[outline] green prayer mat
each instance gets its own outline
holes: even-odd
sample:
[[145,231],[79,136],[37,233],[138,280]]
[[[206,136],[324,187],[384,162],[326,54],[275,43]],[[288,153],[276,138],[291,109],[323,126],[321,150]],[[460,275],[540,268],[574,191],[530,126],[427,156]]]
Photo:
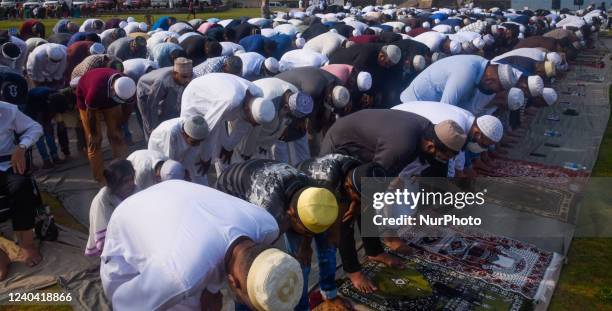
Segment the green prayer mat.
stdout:
[[341,295],[358,303],[377,311],[422,310],[498,310],[503,311],[508,310],[517,311],[532,310],[533,306],[530,300],[519,294],[505,290],[499,287],[475,278],[471,278],[445,267],[427,262],[418,258],[410,258],[405,261],[407,267],[403,269],[388,268],[381,264],[372,262],[367,262],[363,265],[362,272],[378,286],[379,290],[372,294],[363,294],[354,288],[349,279],[341,280],[338,288]]

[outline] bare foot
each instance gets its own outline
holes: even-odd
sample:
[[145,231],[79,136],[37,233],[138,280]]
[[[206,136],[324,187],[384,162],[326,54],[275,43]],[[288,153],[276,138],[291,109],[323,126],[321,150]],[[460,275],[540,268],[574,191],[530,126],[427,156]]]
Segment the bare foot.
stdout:
[[368,259],[374,261],[384,264],[387,266],[395,268],[404,268],[404,266],[403,261],[399,258],[393,255],[384,252],[376,256],[368,256]]
[[8,274],[8,268],[11,261],[10,260],[10,259],[6,253],[0,249],[0,281],[2,281],[5,279]]
[[355,288],[361,292],[367,294],[371,293],[377,290],[377,289],[371,281],[360,271],[359,272],[349,273],[348,272],[348,276],[352,283]]
[[22,246],[21,251],[23,251],[25,255],[24,262],[28,267],[32,267],[37,265],[38,264],[42,261],[42,257],[39,251],[36,247],[29,247],[27,248],[23,247]]

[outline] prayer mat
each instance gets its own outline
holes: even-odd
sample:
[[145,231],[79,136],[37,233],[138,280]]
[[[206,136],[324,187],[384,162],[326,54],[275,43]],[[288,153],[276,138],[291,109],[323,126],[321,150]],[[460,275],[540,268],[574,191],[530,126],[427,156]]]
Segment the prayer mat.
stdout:
[[355,302],[377,311],[422,310],[510,310],[515,311],[532,309],[532,302],[519,294],[505,290],[496,285],[460,273],[442,265],[438,265],[416,257],[412,257],[405,260],[406,268],[402,269],[389,268],[379,263],[367,262],[362,266],[362,272],[378,286],[379,290],[371,294],[364,294],[355,289],[348,278],[339,281],[338,291],[341,295]]
[[415,228],[407,227],[401,231],[400,237],[414,248],[414,252],[411,256],[397,255],[407,259],[415,257],[465,275],[470,277],[521,295],[530,300],[535,298],[541,283],[545,278],[547,270],[553,261],[554,253],[538,249],[533,245],[508,238],[489,235],[478,230],[462,228],[426,227]]
[[539,178],[536,180],[549,184],[567,184],[574,180],[581,180],[586,179],[590,174],[586,171],[575,171],[561,167],[520,160],[509,159],[502,157],[493,158],[494,168],[490,170],[480,170],[479,173],[492,177],[524,177]]
[[[578,75],[577,80],[588,82],[599,83],[600,83],[604,82],[606,79],[606,77],[602,75],[594,74],[584,74],[579,76]],[[595,67],[598,65],[594,64],[593,67]],[[602,67],[596,67],[599,68],[604,68]]]

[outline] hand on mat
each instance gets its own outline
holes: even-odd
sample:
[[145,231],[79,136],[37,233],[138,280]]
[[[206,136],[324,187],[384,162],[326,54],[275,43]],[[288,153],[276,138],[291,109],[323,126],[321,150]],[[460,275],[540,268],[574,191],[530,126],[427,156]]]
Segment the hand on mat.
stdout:
[[16,147],[11,157],[11,161],[13,169],[14,172],[18,174],[22,175],[25,173],[26,165],[25,155],[26,149],[25,149],[21,147]]
[[[389,267],[400,269],[402,269],[405,267],[403,262],[400,258],[390,254],[384,252],[380,254],[375,256],[368,256],[369,260],[378,262],[383,264]],[[402,246],[397,246],[396,250],[397,249],[402,249]]]
[[368,294],[378,290],[376,286],[371,282],[372,281],[360,271],[358,272],[352,273],[348,273],[348,276],[352,283],[355,288],[359,291],[363,293]]

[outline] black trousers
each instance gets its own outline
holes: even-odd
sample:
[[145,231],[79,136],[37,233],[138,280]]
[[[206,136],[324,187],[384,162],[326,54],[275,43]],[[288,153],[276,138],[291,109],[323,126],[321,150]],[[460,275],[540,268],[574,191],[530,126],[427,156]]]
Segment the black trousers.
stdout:
[[[356,222],[361,232],[361,217],[360,215],[353,218],[352,220],[342,223],[341,228],[341,234],[339,247],[339,251],[343,266],[343,270],[347,273],[353,273],[361,270],[361,265],[358,256],[354,236],[354,225]],[[384,251],[380,238],[376,237],[362,237],[363,246],[367,256],[376,256],[380,254]]]
[[29,230],[33,228],[35,223],[36,209],[43,206],[38,192],[33,183],[32,177],[25,175],[14,174],[10,168],[7,172],[0,171],[0,200],[0,209],[7,208],[6,203],[10,211],[9,216],[12,220],[13,230],[20,231]]

